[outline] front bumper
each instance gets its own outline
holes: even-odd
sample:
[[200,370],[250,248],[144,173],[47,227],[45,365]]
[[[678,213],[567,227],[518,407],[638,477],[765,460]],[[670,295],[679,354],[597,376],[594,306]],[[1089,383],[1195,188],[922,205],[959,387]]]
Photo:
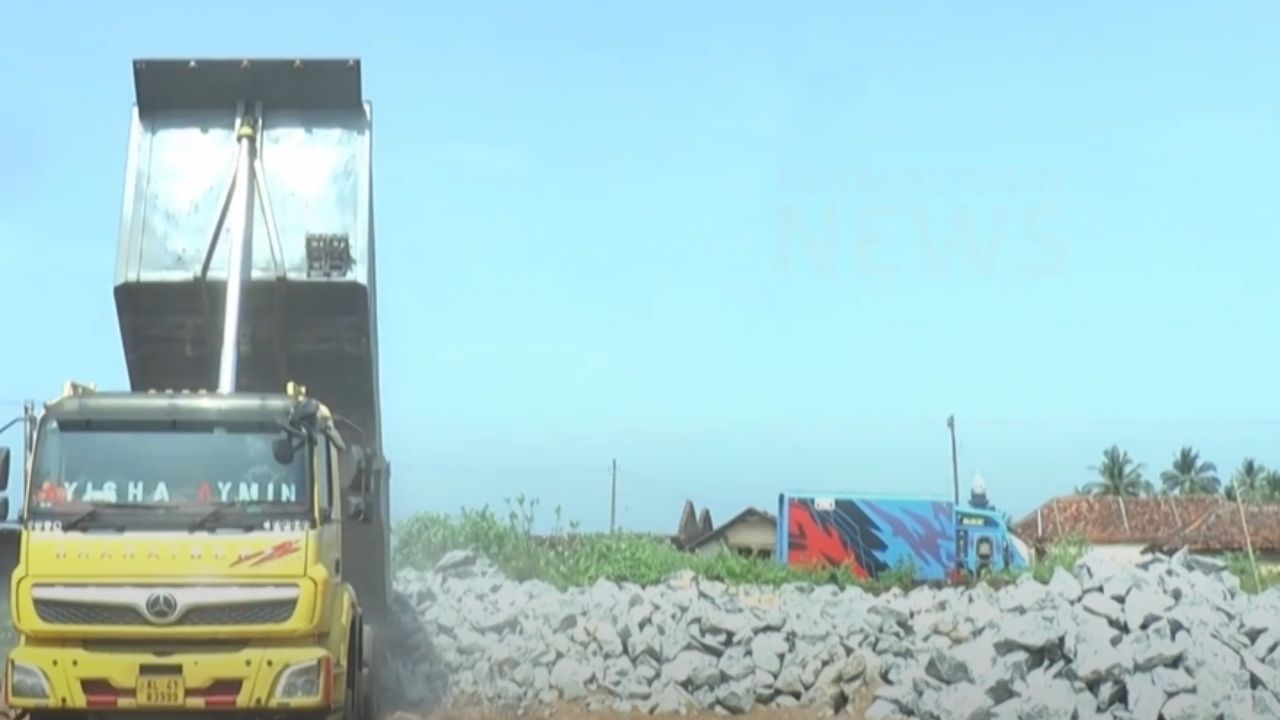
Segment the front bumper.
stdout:
[[[142,649],[122,651],[89,650],[73,646],[23,646],[11,651],[5,670],[5,694],[9,707],[19,709],[80,710],[140,709],[185,710],[297,710],[331,708],[335,702],[335,688],[343,688],[343,671],[324,648],[313,646],[272,646],[156,653]],[[285,682],[288,670],[315,666],[315,682]],[[295,690],[291,697],[281,698],[277,690],[286,683]],[[300,674],[309,679],[310,668]],[[289,674],[296,680],[300,675],[296,671]]]

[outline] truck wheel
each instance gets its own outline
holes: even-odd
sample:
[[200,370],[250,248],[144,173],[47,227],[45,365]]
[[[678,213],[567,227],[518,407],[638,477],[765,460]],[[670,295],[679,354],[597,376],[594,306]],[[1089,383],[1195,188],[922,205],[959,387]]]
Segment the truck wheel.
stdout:
[[342,709],[342,720],[364,720],[362,713],[364,689],[362,671],[363,667],[362,648],[359,643],[361,621],[358,615],[351,629],[350,641],[347,651],[346,691],[344,705]]
[[342,720],[364,720],[360,714],[360,710],[362,702],[362,690],[359,685],[358,675],[355,675],[354,686],[350,678],[347,685],[345,700],[342,712]]
[[356,715],[362,720],[377,720],[379,710],[377,700],[377,671],[379,663],[376,662],[376,646],[373,628],[367,624],[362,624],[361,631],[360,666],[358,670],[359,704]]

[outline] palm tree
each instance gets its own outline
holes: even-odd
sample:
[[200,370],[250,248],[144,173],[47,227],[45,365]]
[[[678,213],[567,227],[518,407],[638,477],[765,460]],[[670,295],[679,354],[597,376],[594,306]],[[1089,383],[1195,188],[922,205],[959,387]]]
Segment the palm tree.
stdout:
[[1081,488],[1083,494],[1110,496],[1137,496],[1153,493],[1153,486],[1141,475],[1144,464],[1135,462],[1126,451],[1113,444],[1103,452],[1103,461],[1101,465],[1089,467],[1099,475],[1099,480],[1088,483]]
[[1217,469],[1214,463],[1207,461],[1201,461],[1199,453],[1189,446],[1184,446],[1175,457],[1169,469],[1162,471],[1160,477],[1165,494],[1182,495],[1219,494],[1221,482],[1217,475]]
[[1274,470],[1268,470],[1263,475],[1260,482],[1261,491],[1260,493],[1262,501],[1269,502],[1274,502],[1280,499],[1280,471]]
[[1235,500],[1237,488],[1243,501],[1248,502],[1258,502],[1273,497],[1272,488],[1268,481],[1276,474],[1250,456],[1244,459],[1233,475],[1233,482],[1224,488],[1224,495],[1231,500]]
[[1266,466],[1252,458],[1246,458],[1235,472],[1232,485],[1224,488],[1224,495],[1231,500],[1235,500],[1235,491],[1238,486],[1242,501],[1249,503],[1272,502],[1280,501],[1280,471],[1266,468]]

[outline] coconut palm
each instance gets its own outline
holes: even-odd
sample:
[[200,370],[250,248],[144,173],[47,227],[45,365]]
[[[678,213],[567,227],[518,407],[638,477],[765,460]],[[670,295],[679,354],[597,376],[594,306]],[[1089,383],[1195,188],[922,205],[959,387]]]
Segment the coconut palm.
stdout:
[[1152,484],[1144,478],[1142,472],[1144,464],[1135,462],[1126,451],[1121,450],[1116,444],[1103,451],[1103,463],[1089,468],[1098,474],[1098,480],[1085,484],[1081,489],[1084,494],[1111,496],[1137,496],[1153,493]]
[[1276,473],[1267,469],[1264,465],[1253,458],[1249,457],[1244,459],[1234,474],[1232,483],[1224,488],[1224,493],[1228,499],[1235,500],[1237,489],[1242,500],[1246,502],[1257,502],[1269,499],[1274,497],[1273,488],[1269,482]]
[[1259,493],[1261,502],[1277,502],[1280,498],[1280,471],[1274,470],[1268,470],[1263,476],[1260,482],[1260,491]]
[[1221,484],[1215,463],[1207,461],[1201,461],[1199,453],[1189,446],[1183,446],[1175,457],[1169,469],[1162,471],[1160,477],[1163,487],[1163,493],[1171,495],[1219,494]]
[[1233,485],[1224,488],[1224,495],[1231,500],[1235,500],[1235,485],[1238,485],[1242,500],[1246,502],[1269,503],[1280,502],[1280,471],[1267,468],[1252,458],[1246,458],[1235,473]]

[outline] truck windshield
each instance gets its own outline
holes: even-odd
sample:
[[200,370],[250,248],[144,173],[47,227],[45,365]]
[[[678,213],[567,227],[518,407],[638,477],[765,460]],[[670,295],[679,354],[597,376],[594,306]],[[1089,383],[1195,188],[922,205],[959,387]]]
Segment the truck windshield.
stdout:
[[280,518],[308,517],[311,503],[307,472],[308,452],[302,448],[283,464],[273,454],[273,443],[286,434],[269,424],[230,425],[131,425],[49,421],[43,426],[37,444],[27,505],[30,518],[66,520],[95,507],[102,515],[124,510],[142,515],[145,524],[163,523],[168,516],[177,524],[191,523],[191,513],[164,513],[157,510],[179,508],[203,515],[215,507],[226,506],[225,516],[231,524],[245,525],[245,513]]

